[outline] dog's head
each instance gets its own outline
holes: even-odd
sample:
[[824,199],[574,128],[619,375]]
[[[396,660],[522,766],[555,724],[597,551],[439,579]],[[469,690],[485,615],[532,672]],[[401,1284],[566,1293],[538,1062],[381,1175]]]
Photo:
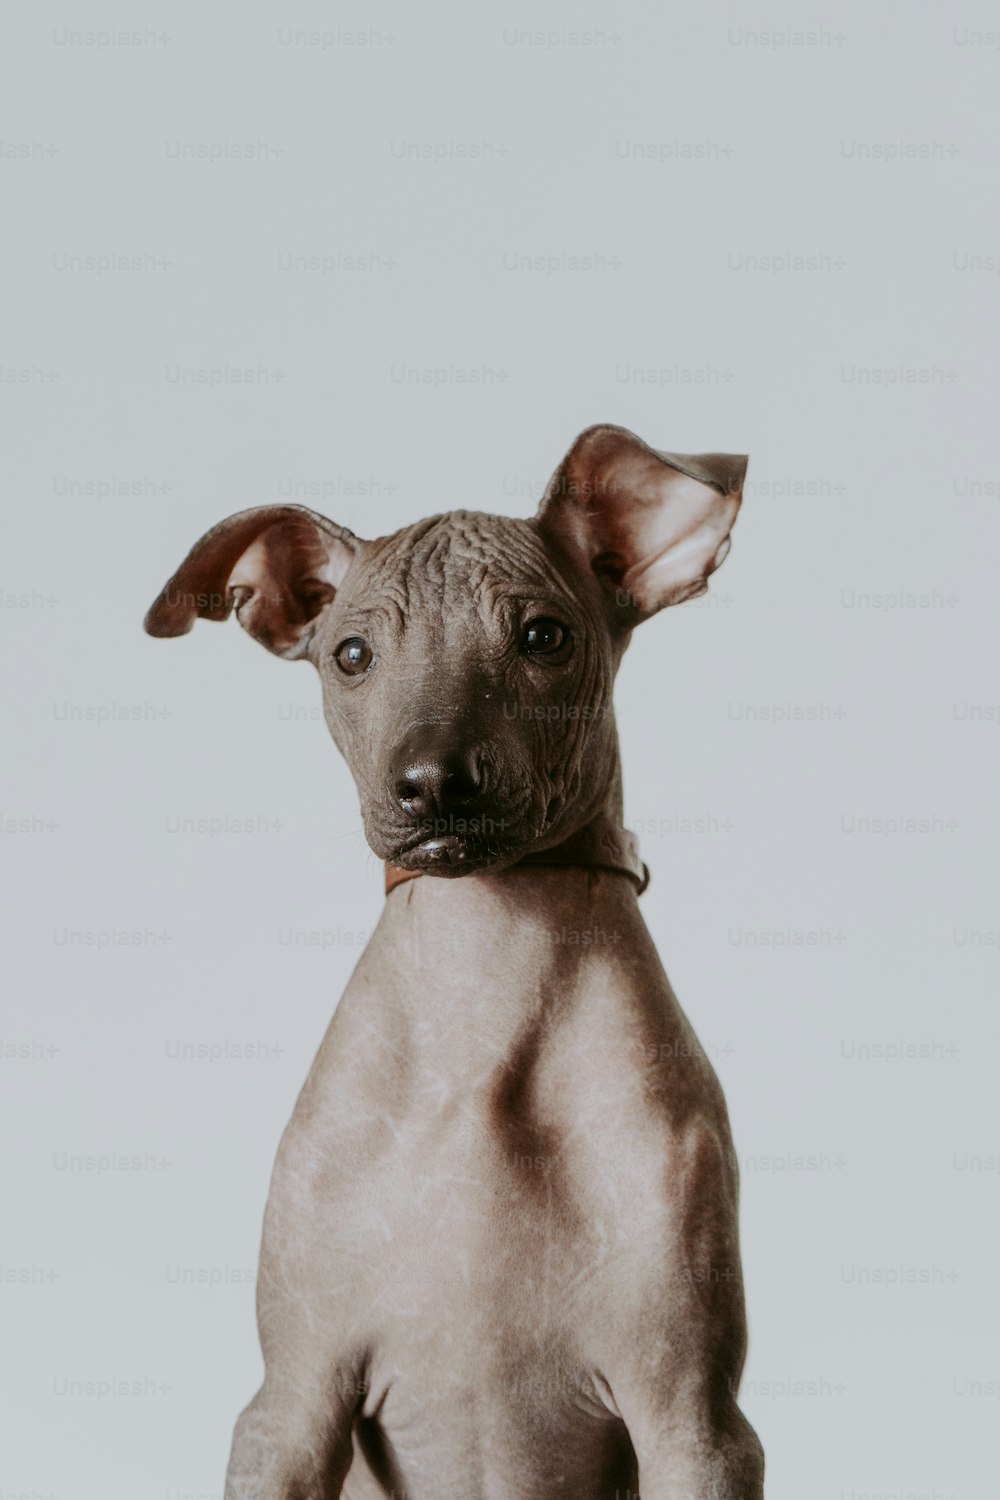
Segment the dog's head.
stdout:
[[378,856],[409,869],[450,876],[513,863],[528,852],[554,846],[584,826],[600,807],[618,762],[611,699],[613,679],[633,626],[661,609],[699,595],[728,551],[747,460],[727,454],[692,457],[659,453],[622,428],[600,425],[581,434],[551,480],[536,517],[519,521],[460,509],[368,542],[301,506],[269,506],[240,513],[217,525],[199,541],[148,612],[145,629],[156,637],[189,632],[197,617],[223,621],[233,609],[246,632],[285,659],[309,659],[320,673],[327,723],[356,780],[369,844]]

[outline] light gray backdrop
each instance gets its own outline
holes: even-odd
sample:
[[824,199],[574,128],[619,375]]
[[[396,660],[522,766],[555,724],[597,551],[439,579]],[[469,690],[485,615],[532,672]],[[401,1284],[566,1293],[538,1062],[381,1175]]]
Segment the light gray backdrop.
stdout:
[[994,609],[1000,480],[997,440],[997,19],[988,5],[688,6],[185,4],[20,4],[8,21],[0,108],[5,328],[0,357],[7,534],[2,572],[8,719],[3,805],[5,984],[4,1396],[14,1414],[0,1472],[0,1500],[165,1500],[219,1496],[232,1421],[260,1378],[251,1281],[275,1144],[327,1020],[383,899],[347,775],[325,733],[312,669],[270,658],[230,624],[166,644],[142,636],[142,613],[196,536],[232,510],[296,496],[367,536],[452,505],[527,515],[571,438],[592,421],[620,422],[666,449],[750,451],[750,480],[732,554],[706,597],[639,630],[618,687],[630,819],[655,874],[643,910],[729,1098],[743,1170],[743,1246],[752,1335],[744,1402],[768,1449],[770,1500],[978,1500],[996,1483],[997,1031],[996,753],[1000,738]]

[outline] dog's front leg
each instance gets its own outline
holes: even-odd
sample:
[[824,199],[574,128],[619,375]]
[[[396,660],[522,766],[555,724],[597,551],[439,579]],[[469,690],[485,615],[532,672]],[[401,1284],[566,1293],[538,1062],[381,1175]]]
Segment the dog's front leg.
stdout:
[[352,1459],[351,1414],[341,1403],[309,1421],[302,1391],[286,1385],[281,1389],[268,1382],[243,1412],[236,1425],[227,1475],[224,1500],[338,1500]]
[[659,1424],[647,1425],[640,1420],[629,1427],[630,1437],[638,1459],[640,1500],[763,1500],[764,1455],[758,1437],[733,1402],[726,1413],[709,1418],[691,1412],[675,1411]]
[[[746,1347],[746,1329],[736,1223],[737,1188],[733,1154],[724,1119],[696,1117],[675,1132],[659,1170],[662,1197],[647,1196],[648,1222],[634,1233],[621,1267],[621,1286],[630,1288],[627,1301],[620,1295],[614,1345],[599,1362],[616,1410],[626,1425],[637,1461],[641,1500],[763,1500],[764,1455],[759,1440],[736,1402]],[[642,1163],[647,1181],[657,1181],[653,1163]]]

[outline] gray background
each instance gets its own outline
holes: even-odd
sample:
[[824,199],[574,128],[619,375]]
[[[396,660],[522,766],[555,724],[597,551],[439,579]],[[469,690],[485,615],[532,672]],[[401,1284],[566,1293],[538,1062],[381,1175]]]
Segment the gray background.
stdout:
[[[996,981],[1000,924],[992,867],[999,704],[993,631],[998,518],[996,112],[1000,57],[992,7],[882,4],[830,7],[488,6],[18,6],[9,22],[0,98],[5,334],[0,361],[7,532],[2,595],[10,724],[1,841],[11,875],[5,906],[3,1392],[13,1412],[0,1499],[163,1500],[220,1495],[232,1420],[259,1380],[252,1283],[263,1202],[276,1143],[319,1038],[383,898],[347,774],[326,736],[311,668],[267,657],[230,624],[164,644],[141,635],[142,612],[197,535],[228,512],[294,495],[367,536],[452,505],[527,515],[573,435],[593,421],[618,421],[665,449],[750,451],[750,481],[732,555],[704,600],[661,616],[638,632],[618,686],[629,813],[655,877],[643,907],[676,987],[724,1081],[744,1170],[743,1244],[752,1333],[744,1402],[768,1449],[770,1500],[985,1496],[996,1477]],[[139,38],[110,45],[96,33],[128,26]]]

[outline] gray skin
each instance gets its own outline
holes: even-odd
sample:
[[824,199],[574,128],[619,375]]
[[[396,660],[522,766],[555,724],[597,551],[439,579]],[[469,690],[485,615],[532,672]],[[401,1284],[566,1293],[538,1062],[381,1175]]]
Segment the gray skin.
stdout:
[[394,890],[332,1020],[279,1148],[265,1219],[257,1296],[266,1381],[236,1425],[225,1500],[635,1500],[760,1500],[762,1448],[735,1402],[746,1337],[737,1230],[737,1170],[722,1092],[672,991],[640,914],[635,885],[621,873],[518,863],[623,812],[611,686],[632,628],[662,607],[699,593],[727,550],[746,460],[659,454],[619,427],[584,432],[556,472],[537,517],[526,522],[458,510],[369,543],[300,507],[274,506],[232,517],[201,540],[152,608],[146,626],[154,635],[184,634],[198,616],[222,620],[234,606],[247,631],[281,656],[311,660],[321,675],[326,720],[356,779],[368,840],[381,859],[427,874]]

